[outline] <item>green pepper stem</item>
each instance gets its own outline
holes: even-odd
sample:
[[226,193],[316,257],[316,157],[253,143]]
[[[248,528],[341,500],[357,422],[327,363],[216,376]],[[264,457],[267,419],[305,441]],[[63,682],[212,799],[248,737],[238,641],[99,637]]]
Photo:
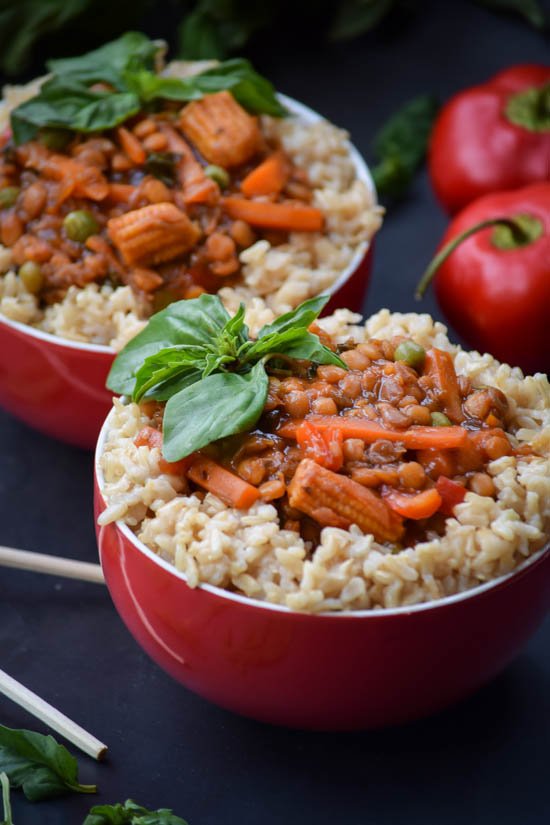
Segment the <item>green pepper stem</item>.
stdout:
[[417,286],[415,293],[416,300],[421,300],[434,277],[441,266],[460,244],[473,235],[484,229],[492,227],[508,227],[519,247],[529,242],[531,238],[524,225],[514,218],[500,217],[479,222],[448,242],[435,256],[423,274]]

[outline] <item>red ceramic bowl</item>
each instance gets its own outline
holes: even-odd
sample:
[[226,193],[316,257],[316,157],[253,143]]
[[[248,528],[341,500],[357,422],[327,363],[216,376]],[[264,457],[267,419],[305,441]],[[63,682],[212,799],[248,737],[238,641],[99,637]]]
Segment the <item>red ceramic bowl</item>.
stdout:
[[[105,381],[115,353],[110,347],[71,342],[10,320],[0,314],[0,352],[5,354],[0,363],[0,406],[36,429],[50,436],[86,449],[93,449],[103,421],[111,406],[111,394],[105,388]],[[360,312],[368,284],[371,266],[371,248],[364,242],[358,248],[350,264],[329,290],[333,296],[324,313],[330,313],[339,307],[346,307]],[[349,150],[359,179],[365,182],[370,191],[375,191],[370,173],[360,154],[352,145]],[[280,95],[281,99],[288,109],[311,123],[321,119],[319,114],[290,98]]]
[[[406,722],[439,711],[472,693],[504,668],[516,655],[541,622],[550,605],[550,545],[533,555],[514,572],[459,595],[408,608],[310,615],[255,601],[209,585],[189,589],[184,575],[144,546],[121,521],[96,530],[105,579],[117,610],[135,639],[155,662],[186,687],[222,707],[257,720],[286,726],[322,730],[349,730],[379,727]],[[105,428],[100,436],[96,455],[95,518],[106,508],[102,495],[102,475],[97,459],[102,450]]]

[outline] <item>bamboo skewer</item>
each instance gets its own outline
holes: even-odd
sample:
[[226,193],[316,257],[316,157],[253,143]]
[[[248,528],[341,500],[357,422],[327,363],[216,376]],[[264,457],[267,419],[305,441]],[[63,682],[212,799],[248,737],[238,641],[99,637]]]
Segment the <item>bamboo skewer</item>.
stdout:
[[107,746],[99,740],[45,701],[0,669],[0,692],[52,728],[85,753],[97,760],[102,760],[107,751]]
[[100,584],[105,584],[103,573],[100,565],[91,563],[67,559],[49,555],[0,546],[0,566],[15,568],[29,571],[75,579]]

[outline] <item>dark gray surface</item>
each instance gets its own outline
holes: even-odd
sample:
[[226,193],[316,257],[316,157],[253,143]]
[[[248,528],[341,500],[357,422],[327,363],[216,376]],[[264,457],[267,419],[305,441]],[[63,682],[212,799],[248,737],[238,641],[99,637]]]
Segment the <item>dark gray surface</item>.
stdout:
[[[13,571],[0,571],[0,666],[90,729],[110,745],[109,761],[99,766],[84,757],[80,759],[82,780],[100,784],[99,802],[114,802],[130,796],[152,807],[170,806],[193,825],[299,825],[395,825],[401,823],[460,825],[549,825],[548,771],[550,720],[550,621],[546,623],[511,667],[476,697],[438,717],[405,728],[353,735],[326,735],[292,732],[260,725],[219,710],[178,686],[146,658],[125,630],[103,588]],[[256,63],[281,89],[350,129],[358,148],[367,155],[370,139],[387,115],[408,98],[428,90],[445,96],[514,62],[549,62],[548,41],[514,21],[495,17],[468,3],[440,3],[402,30],[389,28],[340,48],[308,43],[299,53],[269,41],[253,50]],[[96,557],[91,508],[92,456],[49,440],[0,412],[0,543],[93,561]],[[420,177],[409,200],[391,212],[377,241],[375,268],[366,309],[413,310],[412,288],[443,230],[445,218],[434,202],[425,176]],[[93,799],[74,797],[33,806],[14,792],[15,825],[80,825]],[[36,726],[28,715],[0,697],[0,721],[10,726]],[[425,309],[439,315],[434,303],[428,298]]]

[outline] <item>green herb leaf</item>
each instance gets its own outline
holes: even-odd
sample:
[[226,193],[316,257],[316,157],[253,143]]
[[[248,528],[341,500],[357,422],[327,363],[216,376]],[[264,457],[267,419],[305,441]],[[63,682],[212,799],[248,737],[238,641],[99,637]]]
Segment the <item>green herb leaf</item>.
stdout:
[[58,76],[63,76],[85,84],[92,84],[98,82],[108,83],[118,89],[125,88],[121,84],[122,77],[127,70],[133,66],[153,70],[155,61],[155,57],[159,50],[159,45],[148,38],[144,33],[130,30],[117,39],[107,43],[98,48],[80,56],[69,58],[51,60],[47,62],[48,70]]
[[152,175],[160,180],[168,186],[173,186],[176,181],[176,173],[177,175],[176,165],[180,156],[174,153],[168,152],[150,153],[145,161],[144,168],[147,173]]
[[211,348],[213,342],[223,330],[230,317],[217,296],[205,294],[198,298],[173,303],[150,319],[146,328],[128,343],[116,358],[107,379],[107,387],[117,393],[128,395],[133,393],[137,372],[147,358],[166,348],[182,346]]
[[373,146],[374,152],[379,162],[372,170],[375,183],[380,194],[396,197],[402,197],[413,178],[414,174],[425,158],[430,134],[438,109],[438,104],[434,96],[426,95],[413,99],[389,119],[374,139]]
[[25,795],[31,802],[63,795],[69,792],[96,793],[97,787],[89,785],[81,785],[78,781],[78,765],[75,758],[51,736],[45,736],[36,732],[25,730],[15,730],[0,725],[0,770],[7,774],[13,788],[22,788]]
[[258,419],[263,411],[268,391],[268,379],[263,363],[259,362],[247,374],[227,373],[216,373],[181,391],[167,401],[163,421],[163,454],[168,461],[176,461],[221,438],[249,430]]
[[131,800],[127,800],[124,804],[94,806],[84,821],[83,825],[188,825],[185,821],[167,809],[160,809],[156,811],[151,811],[137,804]]
[[305,301],[296,308],[280,316],[273,322],[261,328],[258,334],[258,340],[275,333],[281,333],[298,328],[307,329],[317,318],[330,299],[330,295],[322,294]]
[[344,0],[339,6],[337,13],[330,30],[331,37],[335,40],[341,40],[350,39],[365,33],[376,27],[381,21],[394,7],[396,0]]
[[519,15],[533,27],[541,31],[543,31],[548,28],[549,22],[548,16],[542,7],[538,0],[474,0],[478,4],[496,12],[507,13],[515,13]]
[[133,394],[133,401],[138,402],[145,396],[158,400],[164,400],[176,392],[200,380],[203,375],[207,365],[208,352],[200,347],[200,353],[195,354],[176,348],[168,348],[146,358],[142,365],[136,373]]
[[2,772],[0,775],[0,782],[2,790],[2,799],[3,803],[4,819],[0,824],[1,825],[14,825],[13,823],[11,806],[10,795],[10,784],[9,779],[6,773]]

